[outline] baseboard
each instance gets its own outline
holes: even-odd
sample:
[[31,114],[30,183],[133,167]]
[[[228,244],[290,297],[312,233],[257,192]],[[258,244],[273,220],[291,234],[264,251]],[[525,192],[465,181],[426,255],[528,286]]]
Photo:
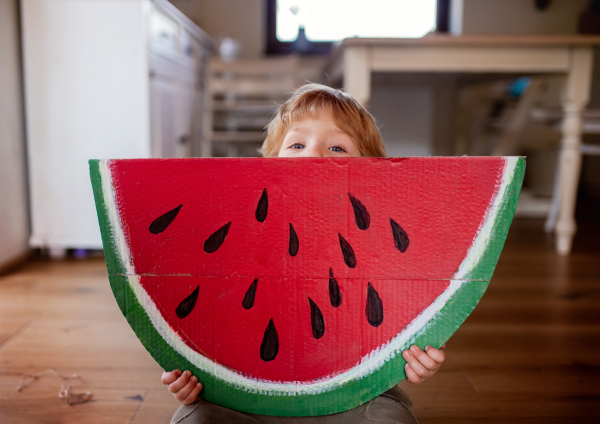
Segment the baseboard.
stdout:
[[31,249],[29,249],[24,252],[4,262],[0,263],[0,276],[2,276],[9,273],[20,265],[26,261],[32,256],[34,251]]

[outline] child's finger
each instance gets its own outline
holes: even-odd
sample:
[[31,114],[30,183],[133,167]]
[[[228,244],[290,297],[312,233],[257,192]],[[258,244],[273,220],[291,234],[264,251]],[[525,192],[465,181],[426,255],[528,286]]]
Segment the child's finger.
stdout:
[[409,349],[413,355],[426,369],[431,371],[435,371],[439,368],[439,364],[432,358],[427,353],[423,352],[418,346],[414,345]]
[[436,362],[436,363],[441,365],[445,360],[445,352],[441,349],[443,349],[445,345],[440,349],[436,349],[428,345],[425,349],[426,354]]
[[198,399],[200,391],[201,391],[203,387],[201,383],[197,382],[195,386],[188,396],[181,402],[184,404],[189,404],[193,403]]
[[414,371],[415,373],[421,377],[423,377],[427,376],[429,372],[417,359],[409,350],[405,350],[403,353],[404,358]]
[[187,384],[174,394],[175,398],[181,402],[184,403],[185,399],[189,396],[195,387],[197,383],[197,378],[193,375],[189,380]]
[[163,372],[161,379],[161,383],[167,385],[171,384],[172,383],[177,380],[177,378],[181,375],[181,371],[179,370],[174,370],[176,371],[168,372]]
[[190,371],[186,371],[182,373],[182,374],[176,381],[172,383],[168,386],[169,390],[173,393],[177,393],[178,392],[188,383],[191,376],[191,372]]
[[407,378],[410,383],[417,384],[418,384],[425,380],[423,379],[417,375],[410,365],[407,363],[405,366],[405,371],[407,375]]

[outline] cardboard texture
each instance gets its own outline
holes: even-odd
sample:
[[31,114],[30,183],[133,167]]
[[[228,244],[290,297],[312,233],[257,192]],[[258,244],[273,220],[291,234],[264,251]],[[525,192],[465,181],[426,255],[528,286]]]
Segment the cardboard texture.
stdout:
[[412,345],[440,347],[466,319],[484,293],[497,262],[517,204],[524,172],[524,159],[511,157],[461,158],[348,159],[157,159],[89,161],[91,175],[111,286],[121,310],[145,347],[165,370],[190,369],[204,385],[201,397],[232,409],[267,415],[302,416],[338,413],[365,403],[405,378],[402,351]]

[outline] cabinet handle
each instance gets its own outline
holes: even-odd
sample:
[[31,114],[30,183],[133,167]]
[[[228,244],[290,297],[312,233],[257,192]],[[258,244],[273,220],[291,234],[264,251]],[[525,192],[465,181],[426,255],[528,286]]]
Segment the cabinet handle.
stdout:
[[190,138],[188,134],[187,134],[180,136],[179,141],[180,144],[187,144],[190,140]]

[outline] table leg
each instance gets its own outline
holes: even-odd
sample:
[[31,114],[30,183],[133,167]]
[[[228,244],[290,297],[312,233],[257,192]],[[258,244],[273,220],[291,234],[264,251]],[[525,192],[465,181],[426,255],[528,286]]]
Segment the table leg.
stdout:
[[366,47],[354,47],[346,49],[344,53],[343,73],[344,83],[343,81],[344,91],[354,97],[360,103],[366,107],[370,98],[371,92],[371,75],[369,51]]
[[567,79],[563,101],[563,109],[564,115],[562,127],[563,134],[560,155],[560,180],[559,184],[560,190],[560,207],[558,221],[555,228],[556,238],[556,252],[561,255],[567,255],[571,252],[572,239],[576,231],[576,224],[574,216],[577,192],[581,167],[581,154],[580,150],[582,129],[582,112],[589,99],[592,63],[592,50],[588,48],[574,48],[572,52],[570,68]]

